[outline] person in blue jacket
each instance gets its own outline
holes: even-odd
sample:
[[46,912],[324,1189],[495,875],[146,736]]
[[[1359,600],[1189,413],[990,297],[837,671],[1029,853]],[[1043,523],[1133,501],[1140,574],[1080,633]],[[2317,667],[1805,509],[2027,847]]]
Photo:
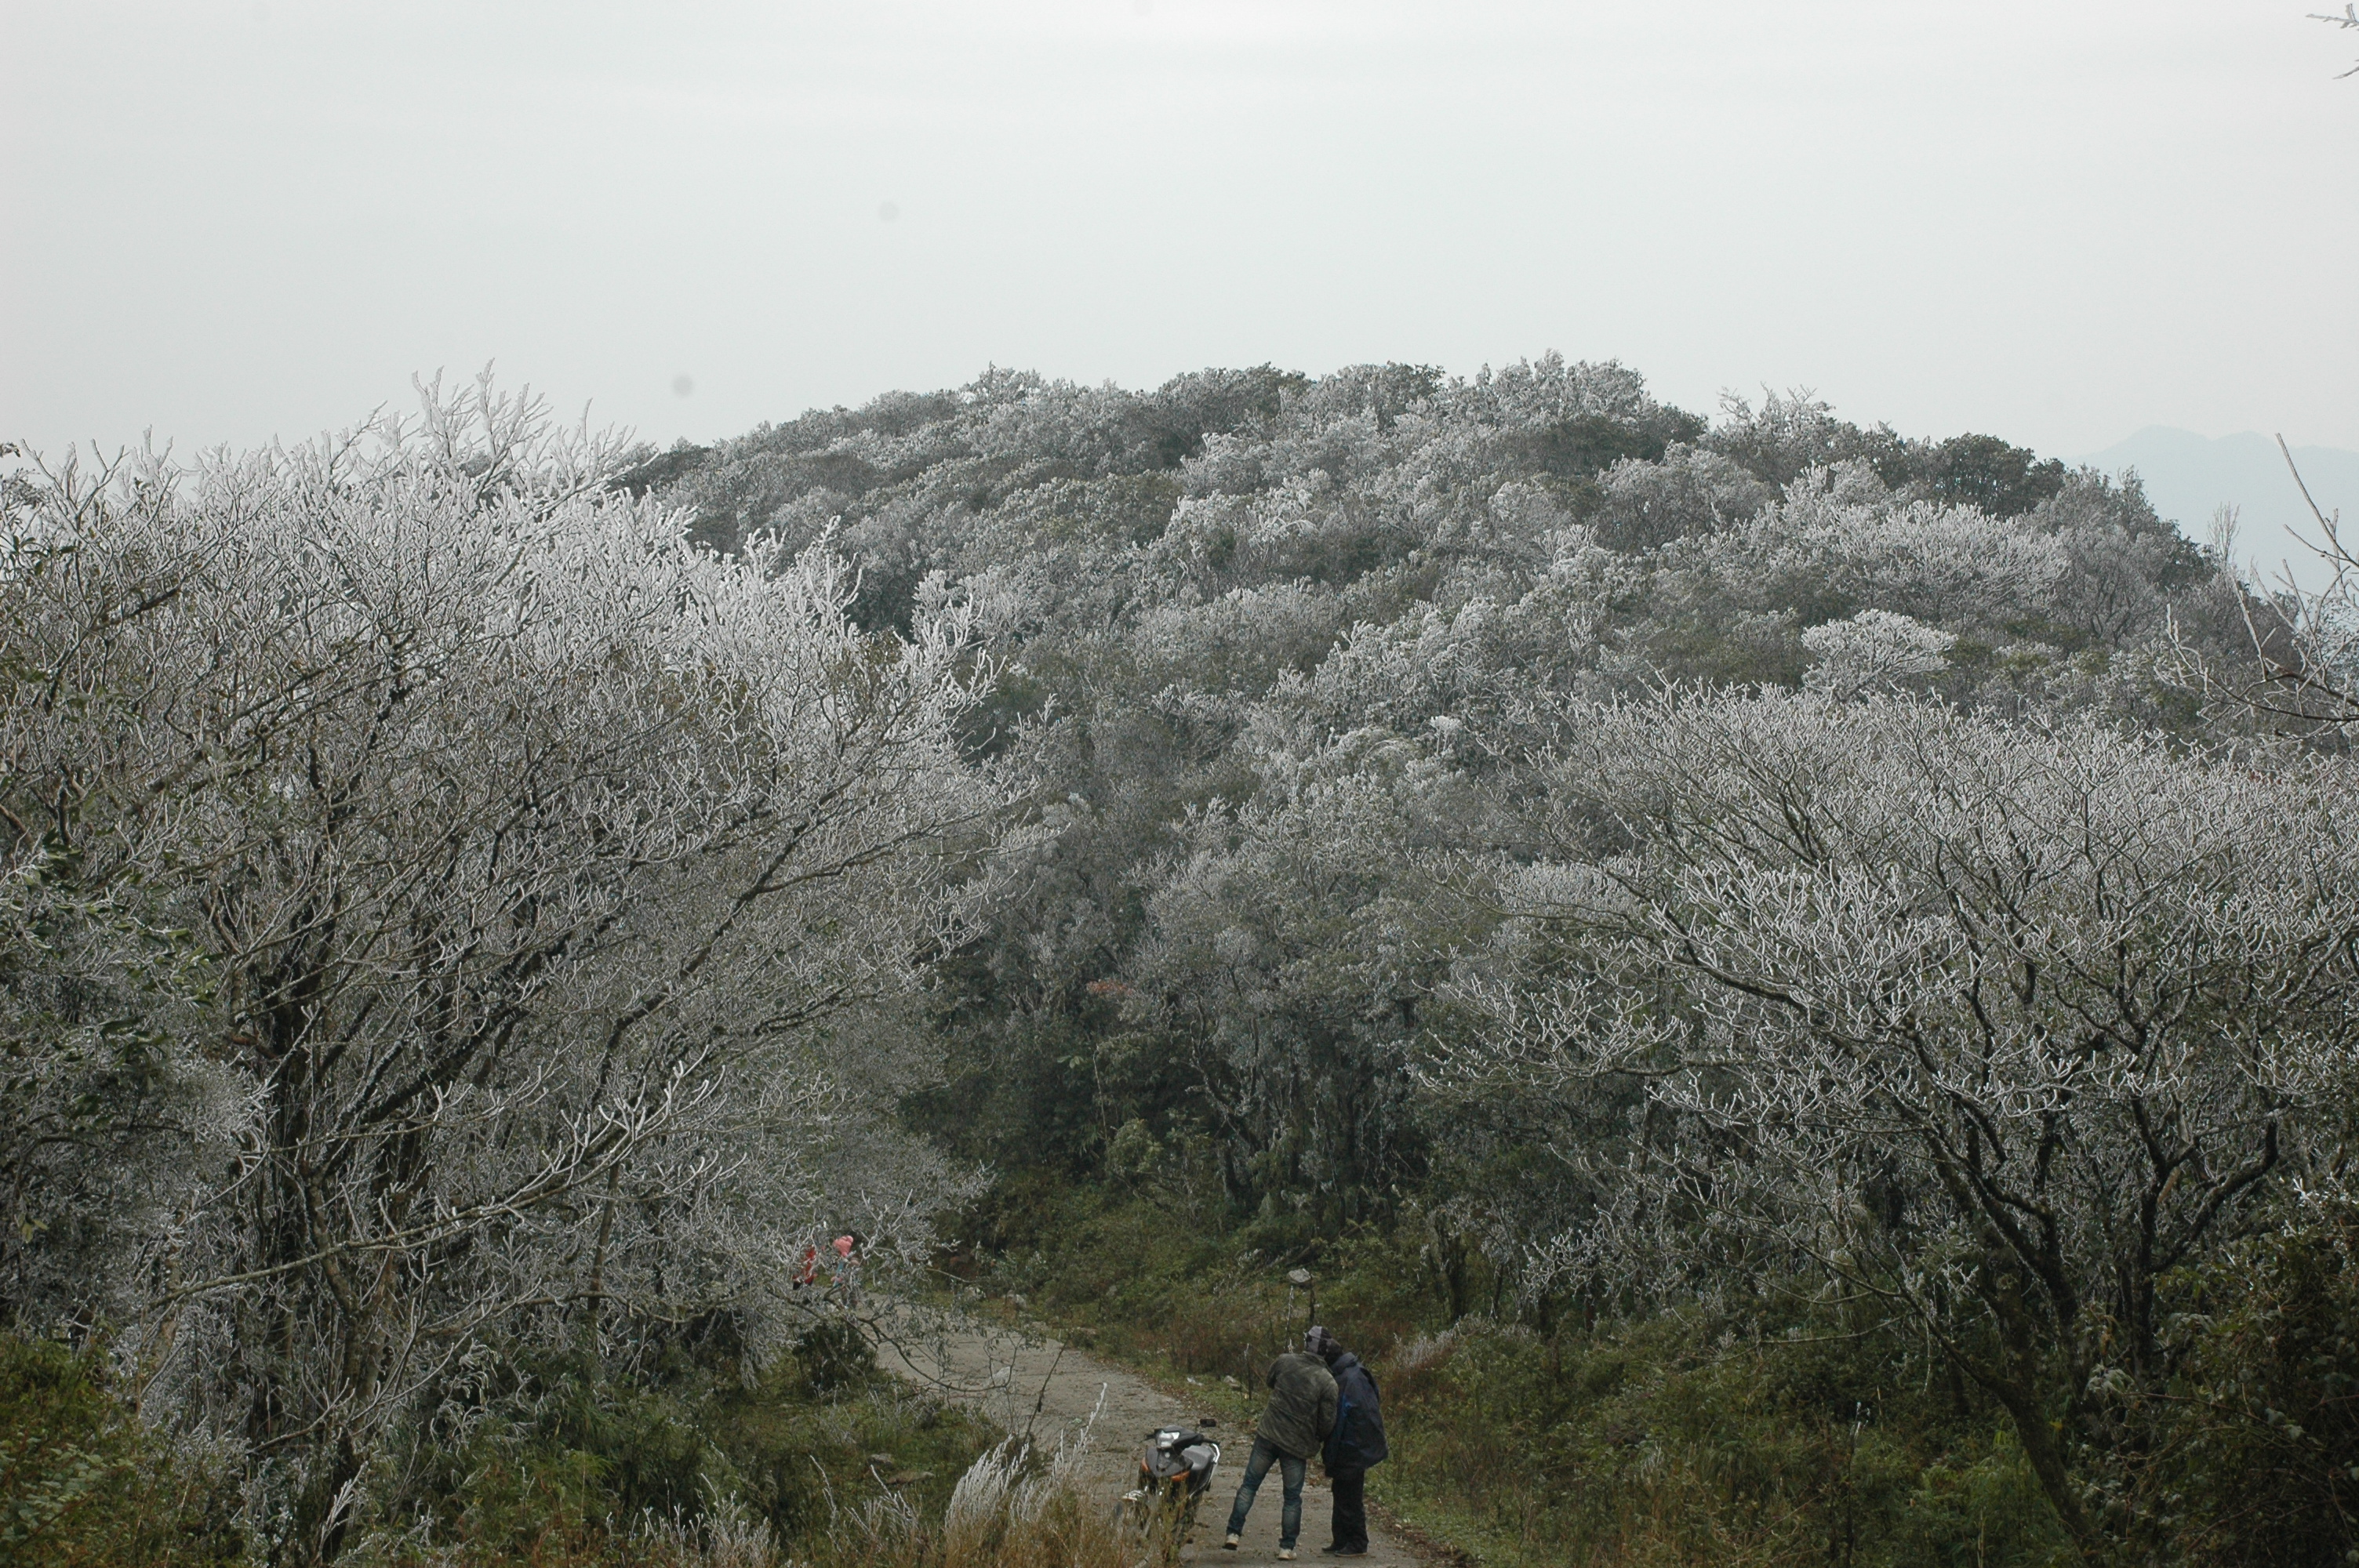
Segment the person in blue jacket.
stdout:
[[1335,1379],[1338,1389],[1335,1421],[1322,1451],[1322,1464],[1330,1478],[1332,1493],[1332,1541],[1323,1553],[1337,1556],[1364,1556],[1369,1548],[1364,1488],[1367,1470],[1388,1456],[1378,1391],[1375,1379],[1357,1356],[1347,1350],[1323,1327],[1313,1327],[1308,1339]]

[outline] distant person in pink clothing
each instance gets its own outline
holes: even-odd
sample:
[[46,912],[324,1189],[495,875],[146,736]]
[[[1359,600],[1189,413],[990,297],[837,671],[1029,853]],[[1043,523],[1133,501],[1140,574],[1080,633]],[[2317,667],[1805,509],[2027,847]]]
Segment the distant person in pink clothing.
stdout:
[[[839,1260],[832,1269],[834,1282],[842,1288],[856,1302],[856,1286],[859,1263],[858,1251],[862,1238],[855,1230],[833,1237],[828,1244]],[[797,1290],[819,1284],[825,1256],[816,1243],[806,1247],[791,1281]]]
[[836,1281],[842,1291],[847,1304],[856,1308],[860,1303],[858,1278],[860,1265],[859,1249],[862,1238],[856,1231],[848,1231],[834,1238],[831,1244],[840,1260],[836,1268]]

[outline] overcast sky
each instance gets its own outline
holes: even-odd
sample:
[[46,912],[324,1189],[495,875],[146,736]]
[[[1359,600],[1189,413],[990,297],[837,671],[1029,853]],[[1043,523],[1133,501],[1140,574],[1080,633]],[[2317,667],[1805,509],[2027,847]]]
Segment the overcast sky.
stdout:
[[2302,18],[2322,0],[1654,0],[1420,4],[1174,0],[592,4],[0,1],[0,438],[134,440],[147,427],[187,446],[307,435],[407,396],[412,372],[483,365],[655,439],[706,438],[892,388],[955,385],[992,362],[1137,386],[1209,364],[1423,362],[1462,373],[1546,351],[1625,361],[1671,401],[1710,412],[1723,387],[1812,386],[1847,416],[1933,436],[1973,428],[2071,456],[2156,423],[2359,449],[2359,37]]

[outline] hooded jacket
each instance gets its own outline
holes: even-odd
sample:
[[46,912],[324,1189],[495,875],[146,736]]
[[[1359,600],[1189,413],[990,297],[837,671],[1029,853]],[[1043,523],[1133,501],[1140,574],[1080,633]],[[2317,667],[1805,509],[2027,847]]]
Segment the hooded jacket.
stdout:
[[1320,1453],[1335,1422],[1338,1386],[1334,1377],[1318,1357],[1298,1351],[1280,1355],[1270,1367],[1267,1380],[1273,1395],[1257,1426],[1257,1434],[1289,1457],[1306,1460]]
[[1331,1474],[1365,1470],[1388,1457],[1377,1388],[1374,1379],[1355,1355],[1347,1351],[1339,1355],[1332,1363],[1332,1375],[1339,1390],[1335,1421],[1322,1454],[1323,1467]]

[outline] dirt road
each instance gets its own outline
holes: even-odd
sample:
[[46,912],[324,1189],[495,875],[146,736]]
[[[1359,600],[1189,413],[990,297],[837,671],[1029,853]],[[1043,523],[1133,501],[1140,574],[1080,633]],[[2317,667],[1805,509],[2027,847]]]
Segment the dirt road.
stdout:
[[[1200,1426],[1204,1414],[1135,1375],[1057,1341],[979,1324],[969,1318],[901,1314],[880,1325],[879,1361],[888,1370],[943,1395],[973,1405],[1007,1431],[1027,1433],[1046,1446],[1087,1432],[1091,1448],[1088,1473],[1110,1503],[1134,1483],[1136,1450],[1152,1429],[1171,1424]],[[1257,1496],[1237,1553],[1220,1550],[1222,1530],[1252,1445],[1251,1433],[1223,1423],[1204,1428],[1224,1450],[1212,1491],[1201,1506],[1194,1547],[1182,1555],[1215,1568],[1223,1564],[1255,1565],[1277,1563],[1283,1490],[1279,1473],[1273,1468]],[[1332,1496],[1312,1464],[1298,1550],[1305,1562],[1322,1561],[1320,1549],[1329,1544]],[[1419,1559],[1399,1543],[1372,1529],[1368,1557],[1352,1560],[1386,1568],[1416,1568]]]

